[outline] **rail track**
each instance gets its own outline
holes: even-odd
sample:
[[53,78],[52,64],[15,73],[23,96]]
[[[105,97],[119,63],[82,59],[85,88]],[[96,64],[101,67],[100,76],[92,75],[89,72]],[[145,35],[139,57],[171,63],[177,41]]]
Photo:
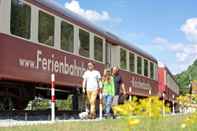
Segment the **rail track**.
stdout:
[[[49,110],[39,110],[35,111],[6,111],[0,112],[0,128],[14,127],[19,126],[44,125],[53,124],[54,122],[51,121],[51,111]],[[81,120],[78,115],[80,113],[76,111],[56,111],[56,116],[55,123],[67,122],[82,122],[87,121],[94,122],[102,120],[98,118],[94,120],[87,119],[85,120]]]
[[[40,120],[45,121],[51,120],[51,111],[50,109],[48,110],[39,110],[33,111],[29,110],[19,111],[1,111],[0,114],[0,120],[4,120],[9,119],[20,121],[36,121]],[[75,119],[79,119],[78,114],[80,112],[74,111],[56,111],[56,119],[59,120],[66,120]]]

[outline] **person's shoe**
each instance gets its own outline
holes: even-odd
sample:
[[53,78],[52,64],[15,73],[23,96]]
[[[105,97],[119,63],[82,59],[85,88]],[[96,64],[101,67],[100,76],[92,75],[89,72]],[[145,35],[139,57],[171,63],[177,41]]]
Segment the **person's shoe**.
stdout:
[[96,114],[89,113],[91,114],[88,115],[88,119],[96,119]]
[[96,119],[96,114],[94,114],[96,113],[92,114],[92,119]]
[[106,118],[107,116],[106,112],[103,116]]
[[104,114],[104,117],[107,119],[111,117],[111,114]]
[[112,115],[113,120],[114,119],[117,119],[117,116],[116,115]]
[[88,114],[88,119],[92,119],[92,115],[90,114]]

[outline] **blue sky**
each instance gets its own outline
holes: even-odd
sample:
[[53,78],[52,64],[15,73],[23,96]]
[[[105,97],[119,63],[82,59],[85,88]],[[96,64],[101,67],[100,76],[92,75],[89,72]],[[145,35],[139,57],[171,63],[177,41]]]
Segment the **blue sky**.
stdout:
[[197,1],[195,0],[55,0],[63,6],[85,17],[94,23],[107,30],[136,45],[146,51],[152,55],[164,64],[168,66],[172,73],[178,73],[186,69],[197,57],[197,7],[196,9]]

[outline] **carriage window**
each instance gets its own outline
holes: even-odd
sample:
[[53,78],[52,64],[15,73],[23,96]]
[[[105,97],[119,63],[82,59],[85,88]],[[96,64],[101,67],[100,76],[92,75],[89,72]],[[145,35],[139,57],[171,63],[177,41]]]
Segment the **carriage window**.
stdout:
[[24,3],[17,0],[12,0],[11,3],[11,21],[10,30],[13,35],[15,35],[28,39],[30,38],[30,34],[31,28],[30,30],[31,24],[31,10],[30,5],[29,7],[26,3],[25,5]]
[[108,43],[106,43],[105,54],[106,54],[105,57],[105,63],[107,68],[110,68],[111,66],[111,45]]
[[95,36],[94,39],[94,54],[95,60],[97,60],[103,62],[103,40],[98,37]]
[[138,74],[142,74],[142,58],[138,56],[137,59],[137,72]]
[[130,68],[130,72],[135,72],[135,55],[131,53],[129,53],[129,62]]
[[61,25],[61,49],[66,51],[73,52],[74,44],[73,45],[74,35],[74,30],[73,25],[69,24],[65,22],[62,22]]
[[151,79],[154,79],[154,65],[151,61],[150,63],[150,75]]
[[157,66],[158,65],[154,64],[154,74],[153,79],[155,80],[159,79],[157,77]]
[[144,60],[144,76],[147,76],[148,78],[148,62],[145,58]]
[[80,29],[79,31],[79,35],[80,45],[79,54],[85,57],[89,57],[89,44],[90,42],[89,33],[85,31]]
[[123,69],[127,69],[127,57],[126,50],[125,50],[121,48],[120,51],[120,67]]
[[43,43],[47,45],[54,46],[54,17],[45,13],[41,11],[39,11],[39,31],[38,38],[40,43]]

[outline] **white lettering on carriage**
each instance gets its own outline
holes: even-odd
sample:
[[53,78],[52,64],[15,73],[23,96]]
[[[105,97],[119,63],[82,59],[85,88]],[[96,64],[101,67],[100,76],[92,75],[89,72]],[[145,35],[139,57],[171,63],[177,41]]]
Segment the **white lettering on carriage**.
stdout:
[[78,63],[77,65],[77,60],[75,59],[68,63],[67,61],[67,57],[65,55],[63,61],[55,59],[55,55],[53,54],[48,58],[44,57],[43,52],[41,50],[37,50],[36,56],[36,60],[35,61],[27,59],[19,58],[19,66],[31,69],[41,70],[51,72],[59,73],[67,75],[76,76],[81,77],[85,71],[86,69],[83,62],[80,62],[80,66]]
[[141,79],[135,79],[134,76],[131,80],[131,86],[135,88],[146,90],[148,90],[152,89],[151,84],[147,82],[143,81],[139,80]]
[[137,81],[134,82],[134,87],[141,89],[147,90],[151,89],[151,85],[148,83],[144,83]]

